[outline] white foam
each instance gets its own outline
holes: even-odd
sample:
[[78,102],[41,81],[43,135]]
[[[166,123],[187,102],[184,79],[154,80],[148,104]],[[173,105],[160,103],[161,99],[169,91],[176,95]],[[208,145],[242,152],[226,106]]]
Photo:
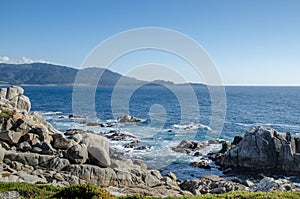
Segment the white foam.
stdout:
[[190,124],[186,124],[182,125],[174,124],[173,127],[177,129],[184,130],[195,130],[200,128],[201,129],[205,129],[211,131],[213,130],[208,126],[200,123],[199,124],[191,123]]
[[62,115],[63,113],[59,111],[55,112],[51,111],[47,112],[42,112],[42,115]]

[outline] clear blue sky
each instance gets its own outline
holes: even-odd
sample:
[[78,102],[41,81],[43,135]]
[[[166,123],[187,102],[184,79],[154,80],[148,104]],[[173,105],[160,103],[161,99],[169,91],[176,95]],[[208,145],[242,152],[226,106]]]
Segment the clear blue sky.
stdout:
[[[194,0],[145,0],[69,1],[53,0],[49,1],[29,0],[2,0],[0,16],[0,57],[8,56],[12,59],[19,60],[23,57],[29,57],[34,60],[44,60],[70,66],[79,67],[90,51],[103,40],[119,32],[134,28],[145,27],[160,27],[174,29],[191,37],[204,47],[216,64],[225,84],[232,85],[300,85],[300,1],[296,0],[275,1],[257,0],[248,1],[244,0]],[[198,80],[191,78],[191,82]]]

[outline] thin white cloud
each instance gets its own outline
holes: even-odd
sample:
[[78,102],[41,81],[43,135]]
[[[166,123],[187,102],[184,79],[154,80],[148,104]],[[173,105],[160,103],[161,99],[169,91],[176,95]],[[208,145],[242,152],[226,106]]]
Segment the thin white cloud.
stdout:
[[55,64],[51,62],[46,60],[38,59],[34,59],[27,57],[23,57],[20,59],[13,59],[7,56],[0,56],[0,63],[13,64],[25,64],[38,63],[36,62],[40,63]]

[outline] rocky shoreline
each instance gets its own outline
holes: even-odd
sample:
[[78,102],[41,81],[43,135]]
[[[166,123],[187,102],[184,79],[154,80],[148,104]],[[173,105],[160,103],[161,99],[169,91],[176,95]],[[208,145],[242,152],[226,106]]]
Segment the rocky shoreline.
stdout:
[[[268,177],[263,177],[257,185],[249,180],[241,180],[237,178],[229,178],[212,175],[206,175],[199,179],[181,181],[172,173],[163,176],[159,170],[150,169],[142,162],[124,158],[110,150],[108,139],[117,141],[126,139],[128,135],[124,135],[118,132],[109,132],[102,134],[97,134],[79,129],[70,129],[63,133],[54,128],[37,112],[30,112],[30,100],[24,95],[24,91],[21,87],[14,86],[0,89],[0,182],[22,182],[51,184],[57,186],[67,186],[75,184],[84,184],[89,183],[103,187],[116,196],[124,195],[161,196],[181,196],[211,193],[223,193],[236,190],[264,191],[279,190],[290,191],[300,191],[296,185],[284,179],[275,179]],[[298,138],[294,138],[289,134],[281,134],[272,129],[267,129],[260,127],[246,133],[244,137],[236,137],[233,143],[223,142],[223,148],[219,153],[208,156],[228,172],[243,169],[257,171],[267,169],[272,169],[277,171],[292,172],[297,175],[300,173],[300,142]],[[211,144],[216,144],[220,141],[211,141],[207,143],[183,141],[173,150],[183,153],[192,153],[197,156],[197,150]],[[119,118],[119,122],[138,122],[141,120],[130,116]],[[133,148],[137,150],[144,150],[137,140],[128,144],[127,148]],[[196,167],[209,169],[209,164],[205,163],[195,163]]]

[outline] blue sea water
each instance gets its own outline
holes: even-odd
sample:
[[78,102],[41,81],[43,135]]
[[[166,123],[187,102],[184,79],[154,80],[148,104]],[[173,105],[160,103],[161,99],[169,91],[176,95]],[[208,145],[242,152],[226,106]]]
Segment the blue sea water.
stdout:
[[[210,130],[211,101],[208,89],[203,86],[195,86],[193,89],[197,99],[196,104],[183,85],[175,88],[176,93],[166,87],[150,85],[135,89],[129,98],[125,98],[132,89],[128,87],[121,88],[114,94],[115,87],[98,87],[94,98],[83,98],[94,90],[88,87],[82,87],[80,92],[81,99],[73,99],[73,87],[65,86],[24,86],[25,94],[31,99],[32,111],[40,111],[51,124],[62,132],[70,128],[80,128],[93,130],[97,132],[116,129],[122,132],[134,135],[142,142],[141,144],[151,148],[141,151],[124,148],[123,144],[127,141],[117,142],[111,141],[111,149],[123,153],[127,157],[143,160],[151,167],[159,169],[164,168],[165,172],[173,171],[181,179],[186,179],[198,177],[208,173],[222,174],[215,165],[209,170],[191,167],[190,162],[199,161],[202,157],[195,157],[177,153],[172,150],[182,139],[192,139],[198,141],[207,141]],[[223,129],[218,138],[231,141],[235,135],[242,135],[252,127],[259,126],[272,127],[281,132],[291,132],[296,136],[300,130],[300,87],[226,87],[226,116]],[[89,116],[94,112],[100,122],[115,121],[117,115],[128,113],[133,116],[143,119],[143,122],[136,124],[123,124],[117,123],[113,128],[102,128],[98,126],[87,126],[76,121],[68,119],[68,115],[73,114],[74,101],[80,101],[78,114]],[[219,150],[220,145],[213,145],[206,149],[203,153]],[[179,92],[188,106],[187,110],[182,111],[182,102],[178,97]],[[87,108],[92,103],[96,104],[94,109]],[[194,117],[199,111],[199,118]]]

